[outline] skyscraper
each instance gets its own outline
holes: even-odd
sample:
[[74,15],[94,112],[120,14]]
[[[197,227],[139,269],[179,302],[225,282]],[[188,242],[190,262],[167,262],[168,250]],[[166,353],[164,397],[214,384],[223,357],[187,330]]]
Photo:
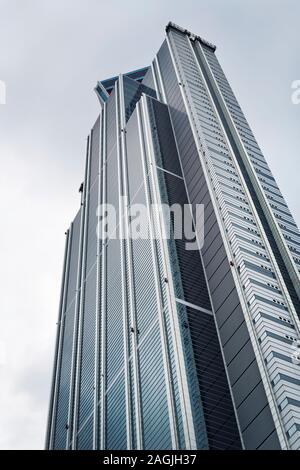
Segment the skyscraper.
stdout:
[[[276,183],[217,59],[216,46],[170,22],[166,29],[166,37],[151,66],[100,82],[95,88],[100,104],[100,114],[87,141],[86,168],[80,208],[67,234],[54,369],[47,436],[48,449],[300,449],[300,322],[300,234]],[[198,249],[187,250],[187,239],[174,237],[174,213],[169,220],[165,212],[158,209],[161,204],[190,206],[195,228],[197,224],[197,206],[204,205],[204,238],[202,243],[197,232]],[[132,214],[130,210],[134,206],[147,207],[148,237],[132,238]],[[116,219],[109,237],[105,237],[105,216],[99,209],[104,203],[114,207]],[[171,236],[165,236],[171,225]]]

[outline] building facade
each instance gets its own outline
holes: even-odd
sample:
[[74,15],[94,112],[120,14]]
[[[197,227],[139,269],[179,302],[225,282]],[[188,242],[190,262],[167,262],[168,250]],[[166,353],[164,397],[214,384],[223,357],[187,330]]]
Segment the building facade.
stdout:
[[[300,234],[276,183],[216,57],[214,45],[170,22],[166,29],[166,37],[151,66],[100,82],[95,88],[100,104],[100,114],[87,140],[86,165],[80,208],[67,233],[54,368],[46,443],[48,449],[300,449],[300,321]],[[174,237],[174,220],[158,209],[161,204],[189,206],[196,227],[198,205],[204,205],[204,242],[196,235],[197,250],[186,250],[187,239]],[[130,210],[135,204],[148,208],[148,236],[135,239],[132,235],[132,215]],[[106,237],[106,225],[98,207],[104,204],[112,205],[117,213],[113,231]],[[171,225],[171,237],[166,236]]]

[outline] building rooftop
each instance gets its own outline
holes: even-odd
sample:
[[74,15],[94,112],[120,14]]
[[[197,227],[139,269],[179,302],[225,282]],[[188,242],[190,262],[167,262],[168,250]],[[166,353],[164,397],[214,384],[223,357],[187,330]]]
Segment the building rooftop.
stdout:
[[[107,98],[111,93],[114,88],[115,83],[118,78],[118,76],[114,76],[97,82],[97,84],[95,88],[95,91],[100,101],[101,102],[106,101]],[[131,71],[124,74],[126,76],[141,83],[146,74],[149,68],[149,66]]]

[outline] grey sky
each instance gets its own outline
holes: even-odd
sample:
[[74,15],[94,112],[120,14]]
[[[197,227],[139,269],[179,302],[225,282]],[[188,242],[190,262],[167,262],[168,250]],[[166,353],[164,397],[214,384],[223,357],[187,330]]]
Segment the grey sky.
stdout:
[[0,152],[1,164],[0,185],[1,193],[0,273],[1,291],[0,304],[1,320],[0,343],[6,348],[6,359],[0,367],[0,448],[43,448],[49,395],[64,242],[64,232],[79,206],[78,188],[83,178],[84,158],[86,137],[97,116],[99,108],[93,89],[96,81],[149,64],[163,39],[165,26],[170,19],[218,45],[217,54],[295,218],[300,224],[299,181],[300,105],[292,105],[292,80],[300,80],[299,0],[126,0],[0,0],[0,79],[7,83],[7,104],[0,106]]

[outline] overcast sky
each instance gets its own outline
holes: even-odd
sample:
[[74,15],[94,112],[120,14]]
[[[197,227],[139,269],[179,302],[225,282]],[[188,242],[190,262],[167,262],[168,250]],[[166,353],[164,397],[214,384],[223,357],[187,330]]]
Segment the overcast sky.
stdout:
[[296,220],[300,225],[299,181],[300,105],[291,104],[292,82],[300,78],[299,0],[38,0],[0,0],[0,79],[6,83],[6,105],[0,104],[0,156],[1,160],[0,187],[1,194],[0,271],[1,294],[0,299],[1,326],[0,335],[0,449],[43,448],[51,378],[65,232],[80,203],[78,189],[83,178],[85,146],[86,137],[99,112],[99,106],[93,90],[96,81],[149,64],[164,38],[164,28],[169,19],[218,45],[217,54]]

